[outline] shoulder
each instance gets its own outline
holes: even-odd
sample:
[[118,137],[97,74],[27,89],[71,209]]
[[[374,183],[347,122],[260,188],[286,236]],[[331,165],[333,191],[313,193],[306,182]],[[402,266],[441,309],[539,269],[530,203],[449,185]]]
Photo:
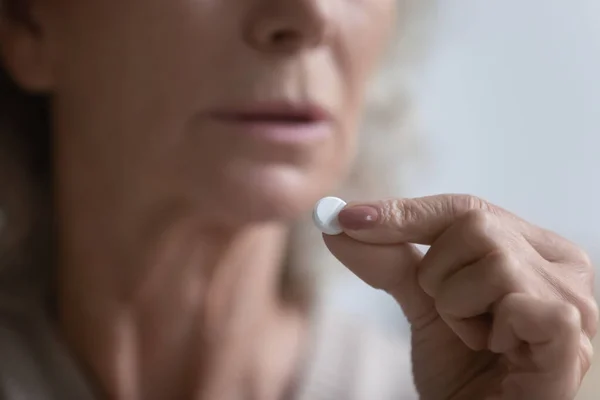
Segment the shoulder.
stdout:
[[0,297],[0,399],[5,400],[27,399],[36,400],[48,400],[74,398],[85,400],[91,400],[93,397],[79,370],[72,362],[66,350],[56,337],[52,326],[42,313],[32,308],[19,306],[11,307],[6,307],[6,299]]
[[352,317],[328,312],[316,319],[313,333],[311,350],[309,354],[298,400],[344,399],[349,400],[413,400],[418,399],[413,383],[410,356],[410,343],[399,335],[392,334]]

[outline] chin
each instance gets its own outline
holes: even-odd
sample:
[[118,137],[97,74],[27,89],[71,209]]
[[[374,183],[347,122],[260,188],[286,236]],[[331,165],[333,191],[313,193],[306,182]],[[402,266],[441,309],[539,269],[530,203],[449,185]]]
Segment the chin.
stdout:
[[225,189],[227,193],[224,197],[229,201],[221,202],[219,207],[228,214],[230,223],[241,225],[251,223],[271,222],[292,223],[310,213],[315,202],[320,198],[330,193],[334,185],[335,178],[327,174],[304,171],[290,167],[277,167],[260,169],[246,170],[235,179],[231,180]]

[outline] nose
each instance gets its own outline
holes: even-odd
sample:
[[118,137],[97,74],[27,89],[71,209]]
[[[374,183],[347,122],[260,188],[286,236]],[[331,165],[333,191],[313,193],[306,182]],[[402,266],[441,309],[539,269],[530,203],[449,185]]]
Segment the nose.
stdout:
[[332,27],[332,23],[329,18],[326,5],[333,0],[272,0],[268,1],[259,1],[250,14],[245,31],[245,38],[247,43],[258,51],[272,53],[293,53],[303,49],[317,47],[323,44],[328,40]]

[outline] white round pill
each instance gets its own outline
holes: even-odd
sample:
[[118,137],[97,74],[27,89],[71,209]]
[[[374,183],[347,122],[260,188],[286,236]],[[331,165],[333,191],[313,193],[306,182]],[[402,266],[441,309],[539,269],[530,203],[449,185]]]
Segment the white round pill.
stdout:
[[319,200],[316,204],[313,211],[313,220],[318,229],[322,232],[328,235],[337,235],[343,232],[338,220],[338,213],[348,204],[340,198],[334,197],[326,197]]

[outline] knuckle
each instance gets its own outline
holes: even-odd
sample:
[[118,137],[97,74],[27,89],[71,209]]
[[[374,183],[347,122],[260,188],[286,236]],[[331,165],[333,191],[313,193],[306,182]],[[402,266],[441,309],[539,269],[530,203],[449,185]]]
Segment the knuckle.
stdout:
[[464,215],[461,222],[462,241],[470,247],[484,249],[491,251],[506,249],[515,249],[517,239],[515,234],[508,232],[497,215],[485,210],[471,210]]
[[455,211],[468,210],[479,210],[490,211],[491,207],[490,203],[483,199],[479,197],[471,195],[466,194],[452,197],[452,206]]
[[528,299],[528,296],[522,293],[515,292],[511,292],[502,298],[499,304],[497,305],[496,312],[505,316],[511,314],[513,310],[519,309],[521,304]]
[[380,209],[380,216],[384,221],[388,221],[395,220],[397,212],[400,208],[398,203],[402,200],[391,199],[393,200],[384,201]]
[[488,255],[488,262],[497,270],[507,272],[511,272],[515,271],[517,267],[521,264],[519,257],[512,251],[508,249],[503,248],[492,252]]
[[417,281],[419,285],[423,290],[426,294],[432,297],[435,297],[438,291],[438,285],[436,284],[437,278],[436,279],[437,274],[433,273],[432,268],[419,268],[417,271]]
[[404,216],[406,213],[405,207],[403,205],[403,200],[394,199],[389,201],[384,202],[381,208],[381,214],[380,216],[384,222],[390,223],[394,226],[398,225],[405,217]]
[[588,252],[582,248],[577,246],[574,247],[572,257],[575,261],[583,266],[587,270],[593,270],[593,265],[592,260]]
[[579,332],[581,329],[581,314],[578,308],[571,304],[566,302],[558,303],[554,309],[553,317],[558,327],[563,330],[574,331]]
[[488,271],[490,283],[496,287],[516,290],[521,288],[521,285],[523,273],[522,263],[518,256],[509,250],[502,249],[491,253],[488,257]]
[[400,225],[408,223],[418,222],[422,213],[420,207],[423,207],[415,202],[399,199],[388,202],[383,208],[383,217],[390,222],[394,223],[394,225]]
[[580,334],[580,340],[579,353],[581,365],[582,377],[587,373],[591,366],[593,362],[594,354],[594,349],[592,344],[588,337],[584,334]]
[[483,235],[488,235],[497,222],[496,217],[491,213],[485,210],[479,209],[474,209],[466,212],[462,220],[468,230],[476,234]]
[[584,330],[590,337],[594,337],[597,333],[600,310],[597,302],[593,296],[587,296],[579,301],[578,307],[580,311]]
[[434,306],[436,311],[440,316],[453,318],[454,319],[460,319],[465,318],[465,313],[461,306],[457,307],[456,302],[453,302],[453,297],[442,291],[438,297],[434,298]]

